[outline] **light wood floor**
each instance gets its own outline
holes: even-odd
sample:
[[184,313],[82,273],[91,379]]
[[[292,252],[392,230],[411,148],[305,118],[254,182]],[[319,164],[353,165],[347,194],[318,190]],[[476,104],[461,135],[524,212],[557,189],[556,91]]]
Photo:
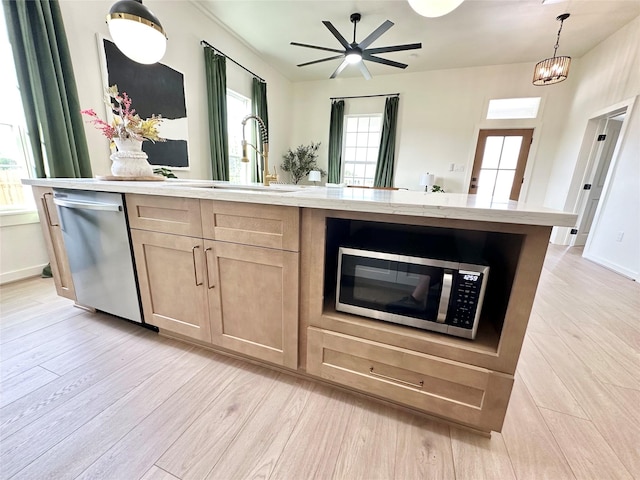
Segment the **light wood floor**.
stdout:
[[55,295],[52,280],[36,278],[1,287],[1,320],[0,473],[1,479],[179,479],[195,478],[228,479],[263,478],[290,479],[327,478],[362,479],[615,479],[640,478],[640,285],[582,259],[579,251],[550,246],[526,339],[503,431],[486,438],[330,388],[159,337],[152,332],[105,315],[87,313]]

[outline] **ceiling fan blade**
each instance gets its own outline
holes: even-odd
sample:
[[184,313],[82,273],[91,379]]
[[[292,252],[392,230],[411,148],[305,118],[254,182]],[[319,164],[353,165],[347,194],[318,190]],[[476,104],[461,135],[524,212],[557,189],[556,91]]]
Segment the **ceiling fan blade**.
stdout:
[[364,54],[363,52],[363,59],[369,61],[399,68],[405,69],[408,65],[406,64],[401,63],[382,58],[376,57],[369,54]]
[[358,61],[358,66],[361,72],[366,80],[370,80],[372,78],[371,75],[364,62],[360,61],[359,63]]
[[387,19],[383,24],[382,24],[362,41],[357,46],[363,50],[365,49],[383,34],[390,28],[395,24]]
[[422,43],[415,43],[411,44],[398,45],[392,46],[367,49],[365,53],[372,54],[376,54],[394,52],[408,50],[418,49],[422,48]]
[[350,49],[351,45],[349,43],[337,30],[329,21],[322,21],[322,22],[338,40],[345,49]]
[[338,67],[329,78],[333,79],[343,71],[345,67],[349,64],[346,59],[338,66]]
[[308,62],[296,65],[299,67],[301,67],[318,63],[332,60],[345,57],[343,53],[342,55],[339,55],[326,58],[318,60]]
[[330,48],[312,45],[295,42],[290,42],[291,45],[304,47],[327,51],[339,53],[344,53],[343,50],[334,49]]

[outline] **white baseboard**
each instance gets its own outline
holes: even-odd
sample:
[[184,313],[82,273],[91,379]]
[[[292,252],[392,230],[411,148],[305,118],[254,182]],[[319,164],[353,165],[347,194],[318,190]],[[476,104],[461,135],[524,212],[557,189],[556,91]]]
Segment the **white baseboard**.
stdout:
[[583,257],[603,267],[613,271],[632,280],[637,281],[640,277],[639,272],[635,272],[629,269],[611,262],[605,259],[589,254],[586,251],[583,255]]
[[0,285],[17,281],[27,278],[41,275],[43,268],[48,264],[43,264],[27,268],[13,271],[0,273]]

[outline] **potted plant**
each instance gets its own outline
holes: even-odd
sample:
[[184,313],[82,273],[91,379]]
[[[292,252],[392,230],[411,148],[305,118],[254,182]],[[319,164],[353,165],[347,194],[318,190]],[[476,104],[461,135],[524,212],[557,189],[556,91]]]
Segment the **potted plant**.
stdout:
[[316,143],[312,143],[308,145],[300,145],[294,150],[289,149],[283,157],[283,162],[281,165],[282,170],[289,173],[293,183],[297,185],[301,179],[305,178],[312,170],[320,171],[321,176],[326,176],[327,172],[318,167],[316,160],[320,142]]
[[147,155],[142,150],[142,141],[162,142],[166,140],[160,137],[158,128],[163,118],[159,115],[153,115],[149,118],[143,120],[132,106],[132,102],[126,92],[119,93],[117,85],[106,88],[105,103],[113,115],[113,121],[109,123],[101,119],[93,109],[82,110],[81,113],[90,117],[90,122],[107,138],[116,146],[117,152],[111,155],[113,163],[111,169],[113,175],[130,177],[141,176],[153,176],[153,171],[147,160]]

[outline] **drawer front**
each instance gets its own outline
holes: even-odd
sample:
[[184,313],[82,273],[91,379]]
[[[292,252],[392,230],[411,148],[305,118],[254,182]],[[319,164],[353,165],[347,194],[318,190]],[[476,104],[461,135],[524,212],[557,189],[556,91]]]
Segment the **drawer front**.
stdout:
[[335,332],[309,327],[307,349],[307,373],[429,413],[488,432],[492,430],[500,431],[506,410],[513,381],[512,376],[469,365]]
[[215,240],[299,252],[299,209],[295,207],[228,202],[211,200],[201,200],[203,234],[204,238]]
[[202,228],[200,212],[200,203],[198,199],[131,194],[126,194],[126,202],[130,228],[173,234],[197,237],[202,237]]

